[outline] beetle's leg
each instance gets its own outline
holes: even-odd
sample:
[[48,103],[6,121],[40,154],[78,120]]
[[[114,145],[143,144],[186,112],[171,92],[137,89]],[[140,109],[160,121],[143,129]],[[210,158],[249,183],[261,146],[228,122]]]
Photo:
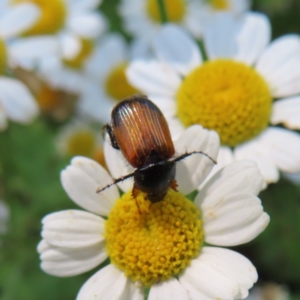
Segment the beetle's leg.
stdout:
[[171,185],[170,187],[175,191],[178,192],[177,188],[178,186],[177,182],[178,181],[174,180]]
[[140,215],[141,213],[137,200],[137,197],[139,193],[140,190],[138,188],[134,182],[134,185],[132,191],[132,196],[135,200],[139,213]]

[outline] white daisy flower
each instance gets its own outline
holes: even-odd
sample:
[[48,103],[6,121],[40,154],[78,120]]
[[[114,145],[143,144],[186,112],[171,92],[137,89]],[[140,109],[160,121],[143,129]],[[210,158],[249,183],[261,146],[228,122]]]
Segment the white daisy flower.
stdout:
[[79,100],[79,111],[97,121],[104,123],[109,122],[110,112],[116,103],[124,99],[137,93],[137,89],[130,85],[126,77],[125,71],[130,61],[137,58],[146,58],[150,55],[142,42],[138,41],[128,46],[124,38],[118,34],[109,34],[99,41],[92,56],[87,61],[85,70],[88,77]]
[[[164,0],[164,4],[166,9],[169,22],[175,23],[185,28],[192,33],[195,37],[199,37],[202,35],[203,27],[214,13],[220,11],[229,11],[237,15],[238,15],[247,10],[250,5],[250,0],[178,0]],[[145,38],[145,34],[149,39],[158,31],[162,24],[157,0],[122,0],[120,4],[119,11],[124,20],[124,26],[129,33],[136,37],[141,37]]]
[[103,166],[106,167],[104,156],[103,145],[103,141],[102,137],[101,130],[97,130],[90,125],[83,121],[78,119],[74,119],[64,126],[60,130],[56,139],[56,144],[58,153],[63,156],[67,156],[71,157],[80,155],[91,158],[99,163]]
[[[15,54],[18,54],[18,58],[15,63],[31,69],[37,66],[37,62],[29,57],[31,52],[38,53],[40,59],[49,59],[53,56],[58,56],[62,58],[71,60],[79,54],[85,41],[94,39],[100,35],[104,30],[106,26],[106,22],[100,12],[96,10],[102,0],[51,0],[53,1],[43,0],[39,1],[35,0],[14,0],[11,4],[12,7],[17,7],[24,6],[24,3],[30,3],[36,7],[40,13],[40,17],[29,29],[24,32],[25,38],[16,40],[12,45]],[[44,39],[58,42],[59,46],[57,51],[50,51],[53,46],[50,42],[46,43]],[[19,17],[23,18],[27,13],[25,9],[19,8]]]
[[[179,134],[184,127],[197,123],[218,132],[223,146],[220,152],[220,162],[227,163],[234,160],[251,159],[257,163],[266,183],[276,182],[279,178],[279,170],[291,173],[300,172],[300,135],[288,129],[299,129],[300,99],[297,95],[300,90],[300,36],[291,34],[281,37],[270,43],[270,22],[264,15],[257,13],[248,13],[238,20],[228,14],[216,14],[213,25],[207,28],[204,34],[204,42],[208,60],[204,60],[196,43],[182,30],[174,25],[167,25],[161,30],[154,43],[157,61],[137,61],[132,63],[127,70],[129,81],[152,99],[164,112],[168,112],[167,117],[175,126]],[[287,129],[271,126],[282,123]]]
[[[87,158],[75,157],[70,164],[61,174],[62,185],[72,200],[88,211],[76,210],[61,211],[46,216],[43,220],[42,240],[38,247],[42,262],[40,267],[46,272],[55,276],[73,276],[95,268],[109,257],[111,263],[96,272],[83,286],[77,296],[77,300],[132,299],[144,299],[144,286],[149,287],[148,300],[161,299],[243,299],[247,297],[248,291],[257,279],[256,269],[247,258],[236,252],[219,246],[232,246],[249,242],[265,229],[269,221],[269,217],[263,210],[260,199],[256,197],[260,190],[263,180],[255,164],[250,161],[236,162],[224,168],[212,177],[198,194],[193,202],[183,197],[198,187],[212,169],[212,162],[204,156],[193,155],[177,164],[178,193],[170,189],[164,200],[151,205],[141,192],[134,201],[131,195],[132,182],[123,182],[120,186],[125,193],[121,196],[117,187],[113,186],[99,194],[94,191],[108,184],[114,180],[99,164]],[[178,153],[201,149],[215,159],[218,151],[219,139],[216,133],[196,125],[187,129],[175,143],[175,148]],[[120,153],[107,143],[106,148],[107,163],[115,178],[127,169],[125,164],[120,165]],[[216,246],[204,245],[204,242]]]

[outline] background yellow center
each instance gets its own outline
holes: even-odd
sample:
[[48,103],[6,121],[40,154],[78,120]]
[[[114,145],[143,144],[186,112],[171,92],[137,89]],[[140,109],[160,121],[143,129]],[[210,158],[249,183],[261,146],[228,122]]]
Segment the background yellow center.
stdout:
[[5,42],[0,38],[0,74],[4,74],[5,72],[6,67],[7,63],[7,50]]
[[[183,18],[185,14],[186,6],[185,0],[164,0],[165,5],[168,18],[168,21],[173,22],[180,22]],[[146,7],[148,14],[152,20],[158,23],[162,22],[161,21],[161,18],[157,0],[148,0],[147,3]]]
[[134,87],[130,85],[127,79],[126,74],[125,72],[128,64],[126,63],[122,63],[113,68],[112,70],[108,75],[106,79],[105,86],[107,94],[117,101],[119,101],[131,96],[137,93],[139,91],[134,88]]
[[223,145],[233,146],[246,141],[254,137],[262,131],[268,124],[271,111],[271,106],[272,100],[268,86],[261,76],[253,69],[242,63],[229,60],[216,60],[211,62],[207,62],[197,68],[186,77],[179,89],[177,95],[177,110],[178,116],[185,126],[189,126],[193,124],[200,124],[207,128],[215,130],[219,133]]
[[69,67],[78,70],[82,68],[87,59],[92,53],[94,49],[94,43],[92,40],[82,39],[80,41],[81,45],[81,49],[77,55],[74,58],[70,59],[64,59],[64,63]]
[[229,8],[229,4],[228,1],[230,0],[210,0],[211,3],[214,9],[219,10],[225,10]]
[[29,2],[37,5],[41,10],[41,15],[38,21],[29,29],[23,35],[32,35],[49,34],[53,34],[59,31],[64,26],[67,13],[65,4],[63,0],[12,0],[12,4],[24,3]]

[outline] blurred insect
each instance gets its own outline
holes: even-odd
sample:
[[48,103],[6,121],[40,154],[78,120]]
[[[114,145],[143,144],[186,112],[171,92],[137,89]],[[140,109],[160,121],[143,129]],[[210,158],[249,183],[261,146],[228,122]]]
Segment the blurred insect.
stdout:
[[104,187],[97,190],[97,194],[113,185],[123,181],[134,176],[134,184],[132,194],[133,198],[137,197],[139,191],[146,193],[147,199],[154,203],[161,201],[166,195],[169,187],[176,190],[177,184],[175,179],[176,169],[176,163],[193,154],[202,154],[209,158],[213,163],[217,162],[206,154],[200,151],[194,151],[183,154],[176,158],[173,158],[175,151],[169,128],[166,119],[158,107],[145,96],[138,95],[124,100],[115,106],[111,114],[111,124],[104,125],[104,130],[108,132],[111,142],[113,148],[120,150],[126,159],[135,170],[134,172],[121,177]]

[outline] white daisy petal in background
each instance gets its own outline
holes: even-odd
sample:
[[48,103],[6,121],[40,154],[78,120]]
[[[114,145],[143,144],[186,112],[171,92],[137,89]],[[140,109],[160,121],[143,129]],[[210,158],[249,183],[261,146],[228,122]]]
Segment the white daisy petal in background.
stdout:
[[[60,59],[74,59],[80,53],[82,45],[82,40],[89,40],[97,38],[100,34],[104,32],[106,28],[106,22],[101,13],[95,11],[102,0],[95,1],[82,5],[76,1],[59,0],[47,1],[46,0],[37,2],[33,1],[20,1],[11,4],[9,9],[17,11],[19,20],[22,20],[24,29],[22,33],[26,36],[14,42],[18,45],[10,46],[14,48],[16,47],[24,49],[22,52],[14,50],[13,61],[24,68],[33,69],[39,65],[41,59],[50,59],[54,56]],[[56,47],[50,47],[44,36],[51,36],[53,43],[56,43]],[[39,46],[33,47],[29,47],[27,39],[35,39]],[[35,17],[35,22],[29,20],[29,13]],[[39,16],[36,16],[37,13],[30,9],[30,5],[34,7],[38,12]],[[26,57],[22,56],[23,51]],[[28,19],[27,24],[24,20]],[[38,56],[35,55],[38,50]],[[55,14],[55,18],[51,17]],[[66,49],[71,46],[71,49]]]
[[17,80],[2,76],[0,79],[0,106],[2,110],[3,114],[7,118],[20,123],[26,124],[32,121],[37,116],[38,112],[38,107],[33,97],[30,93],[26,86],[21,82]]
[[273,283],[267,283],[260,286],[256,286],[252,289],[250,291],[249,296],[245,299],[250,300],[266,300],[270,299],[275,300],[289,300],[290,296],[288,291],[285,286],[283,286]]
[[5,234],[7,232],[8,228],[8,224],[10,217],[10,210],[9,208],[3,200],[1,200],[0,203],[0,232],[1,234]]
[[[238,18],[226,13],[216,14],[204,32],[204,47],[207,53],[208,61],[202,61],[201,52],[195,41],[181,29],[172,24],[164,25],[154,41],[156,59],[151,61],[141,60],[133,61],[127,69],[127,75],[130,83],[153,99],[159,106],[159,99],[167,102],[171,112],[166,115],[169,122],[177,119],[180,124],[186,127],[196,124],[218,131],[223,146],[220,151],[227,156],[219,160],[220,164],[215,170],[233,160],[251,159],[256,162],[265,179],[264,188],[269,183],[279,181],[279,171],[294,173],[300,172],[300,157],[296,154],[300,140],[299,134],[270,126],[269,124],[282,124],[289,129],[299,129],[298,105],[300,102],[297,95],[300,91],[300,38],[296,35],[287,35],[270,42],[271,31],[268,18],[264,14],[248,12]],[[180,48],[173,46],[176,37],[176,44],[185,46]]]
[[[225,11],[229,11],[236,15],[239,15],[249,9],[250,4],[250,0],[213,0],[209,1],[201,0],[165,0],[164,4],[167,12],[168,22],[174,23],[186,29],[197,38],[201,37],[203,30],[210,22],[210,20],[216,12]],[[122,0],[120,4],[119,10],[124,22],[124,26],[129,33],[135,37],[146,37],[150,41],[152,38],[160,28],[162,23],[157,1],[151,0]]]
[[[185,198],[183,193],[195,190],[204,180],[213,167],[213,163],[206,155],[194,154],[177,163],[176,167],[181,173],[178,178],[178,193],[170,188],[163,201],[151,204],[140,191],[134,201],[130,190],[121,196],[115,184],[98,194],[96,190],[113,182],[113,178],[97,163],[85,157],[75,157],[61,175],[62,185],[71,199],[76,203],[89,211],[69,210],[50,214],[43,219],[42,240],[38,247],[42,262],[41,266],[44,271],[55,276],[72,276],[90,270],[100,264],[109,256],[111,263],[96,272],[82,287],[77,296],[77,300],[107,299],[144,299],[144,287],[149,286],[148,300],[179,299],[245,299],[248,295],[248,291],[257,279],[257,271],[248,259],[234,251],[212,246],[203,246],[204,242],[217,246],[237,245],[250,241],[262,232],[269,222],[269,216],[263,211],[260,200],[256,197],[264,180],[252,161],[236,162],[220,170],[206,182],[196,196],[195,203]],[[175,143],[176,151],[205,151],[212,159],[216,159],[219,146],[219,139],[216,133],[195,125],[184,132]],[[105,153],[108,165],[115,177],[120,170],[126,171],[125,167],[117,166],[123,155],[108,145]],[[181,154],[176,152],[175,158]]]
[[93,54],[87,61],[85,70],[89,80],[84,88],[79,100],[80,102],[79,107],[79,111],[97,121],[104,123],[108,122],[110,117],[110,111],[116,103],[124,99],[137,93],[138,91],[129,84],[126,78],[125,71],[130,60],[135,58],[135,55],[143,55],[137,49],[127,45],[125,40],[120,34],[109,34],[99,41]]

